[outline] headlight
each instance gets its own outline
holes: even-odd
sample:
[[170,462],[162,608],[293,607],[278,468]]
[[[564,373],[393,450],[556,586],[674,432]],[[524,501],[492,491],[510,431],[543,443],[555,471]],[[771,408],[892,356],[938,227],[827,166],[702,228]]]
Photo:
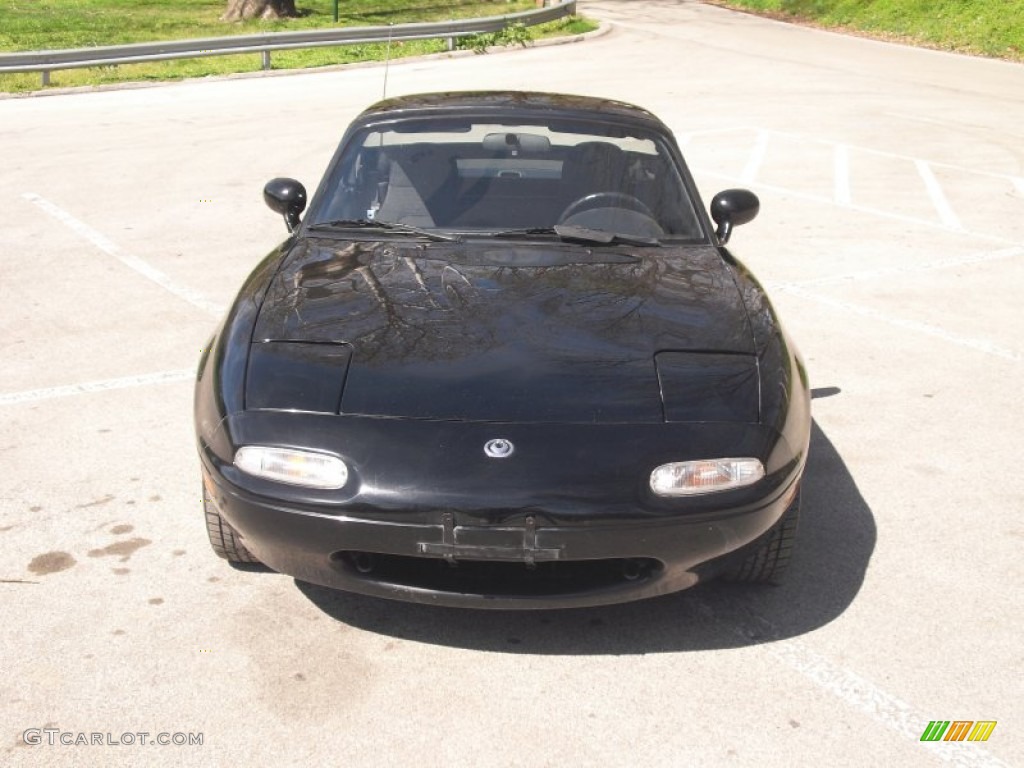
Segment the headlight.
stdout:
[[752,484],[764,477],[764,468],[759,460],[751,458],[728,458],[718,459],[668,463],[657,467],[650,475],[650,487],[655,494],[662,496],[687,496],[727,490]]
[[333,455],[293,449],[259,446],[242,446],[235,454],[234,463],[236,467],[249,474],[289,484],[322,489],[340,489],[346,484],[348,477],[347,467],[341,459]]

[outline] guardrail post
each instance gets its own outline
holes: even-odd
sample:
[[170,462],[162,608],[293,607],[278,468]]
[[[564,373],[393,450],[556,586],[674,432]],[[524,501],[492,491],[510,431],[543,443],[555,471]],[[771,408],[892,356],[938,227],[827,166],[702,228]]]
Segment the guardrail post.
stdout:
[[50,72],[44,69],[41,73],[41,83],[42,87],[47,87],[50,83]]
[[455,40],[454,36],[449,36],[447,39],[447,49],[449,52],[455,50]]
[[261,53],[261,64],[263,70],[269,70],[271,67],[271,56],[269,50],[262,50]]

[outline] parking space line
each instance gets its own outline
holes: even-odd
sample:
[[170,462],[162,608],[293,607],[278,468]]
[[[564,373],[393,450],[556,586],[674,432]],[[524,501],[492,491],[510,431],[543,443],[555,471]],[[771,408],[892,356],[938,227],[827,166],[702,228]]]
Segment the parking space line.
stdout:
[[4,394],[0,394],[0,406],[12,405],[95,392],[99,392],[143,386],[178,382],[195,378],[197,372],[193,369],[178,369],[133,376],[87,382],[76,384]]
[[818,654],[799,641],[787,640],[761,646],[771,655],[853,708],[860,711],[901,736],[930,751],[932,755],[946,762],[966,768],[1009,768],[1008,764],[974,744],[966,745],[971,749],[956,749],[959,745],[919,741],[925,726],[935,717],[916,709],[899,698],[876,686],[868,680]]
[[945,226],[953,230],[964,231],[961,223],[947,200],[942,188],[930,166],[926,161],[918,159],[914,163],[925,185],[928,195]]
[[[889,159],[901,160],[915,163],[923,159],[915,156],[835,141],[806,134],[765,129],[749,125],[745,126],[732,126],[715,129],[704,129],[691,132],[691,136],[712,135],[740,132],[756,134],[764,134],[769,138],[780,138],[806,144],[811,143],[834,147],[840,144],[858,153],[868,154]],[[927,161],[929,167],[948,170],[995,179],[1015,181],[1020,178],[1009,174],[980,170],[976,168],[938,161],[931,160]]]
[[768,286],[770,290],[780,290],[823,305],[849,313],[879,321],[892,326],[930,336],[958,346],[1017,363],[1023,359],[1021,353],[986,340],[959,336],[936,326],[916,321],[900,318],[872,308],[818,294],[798,285],[782,283]]
[[[745,620],[757,627],[748,630],[719,616],[710,604],[702,600],[695,600],[696,606],[701,613],[749,644],[753,634],[768,639],[755,647],[774,657],[850,707],[861,712],[897,734],[930,751],[935,757],[963,768],[1009,768],[1008,764],[974,743],[967,745],[919,741],[924,729],[934,717],[917,709],[863,677],[830,660],[812,649],[803,641],[793,638],[782,639],[782,633],[768,620],[752,611],[745,611]],[[956,749],[965,746],[970,749]]]
[[[968,235],[974,239],[1009,245],[1020,245],[1020,239],[1013,239],[987,233],[961,229],[954,230],[937,220],[919,218],[889,211],[852,203],[844,209],[875,216],[959,234]],[[827,205],[836,205],[834,198],[811,193],[801,192],[793,189],[755,181],[752,185],[759,189],[777,193],[792,198]],[[731,183],[744,183],[733,175],[698,167],[691,166],[691,172],[697,177],[703,176],[723,179]]]
[[746,165],[740,176],[741,183],[752,183],[756,178],[764,159],[767,149],[769,139],[769,135],[767,131],[759,130],[757,136],[754,147]]
[[[785,132],[748,126],[729,126],[717,129],[705,129],[687,133],[688,144],[693,145],[701,136],[711,136],[741,132],[747,134],[753,146],[745,167],[739,176],[706,169],[704,175],[713,175],[744,184],[756,184],[765,188],[777,190],[798,198],[826,202],[847,209],[859,211],[882,217],[983,237],[993,242],[1016,243],[1021,241],[992,235],[986,232],[972,232],[964,227],[936,176],[938,169],[1011,184],[1020,195],[1024,195],[1024,178],[1017,176],[915,157],[910,155],[848,144],[798,133]],[[938,214],[937,220],[900,214],[889,210],[853,204],[851,176],[861,155],[908,162],[914,164],[932,206]],[[756,180],[771,142],[775,138],[832,148],[833,188],[830,196],[803,193],[791,188],[766,185]],[[701,170],[692,164],[691,169],[695,174]]]
[[165,274],[141,259],[125,252],[99,232],[48,200],[34,193],[28,192],[21,195],[24,199],[32,203],[60,222],[100,250],[174,295],[211,314],[218,315],[222,314],[225,308],[209,300],[197,291],[177,283]]
[[849,146],[842,144],[836,144],[834,148],[834,201],[836,205],[843,207],[849,207],[852,202],[850,183],[849,152]]
[[777,284],[783,291],[790,285],[804,288],[837,283],[860,281],[899,276],[907,274],[917,274],[1014,258],[1024,255],[1024,246],[1016,246],[959,257],[939,260],[915,265],[903,265],[881,269],[858,271],[804,280],[800,280]]

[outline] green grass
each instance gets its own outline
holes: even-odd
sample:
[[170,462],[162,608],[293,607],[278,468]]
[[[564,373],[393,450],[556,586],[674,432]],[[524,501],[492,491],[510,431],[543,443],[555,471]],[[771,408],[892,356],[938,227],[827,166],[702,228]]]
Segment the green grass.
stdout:
[[[0,51],[60,49],[280,31],[333,27],[333,0],[296,0],[301,17],[277,21],[222,22],[219,18],[226,6],[225,0],[0,0]],[[368,26],[501,15],[537,8],[534,0],[378,0],[357,3],[339,2],[339,26]],[[132,81],[168,80],[260,70],[260,54],[241,54],[183,60],[52,71],[51,88]],[[386,45],[367,44],[272,52],[272,69],[291,69],[384,59]],[[597,27],[589,21],[573,18],[529,28],[530,39],[573,34]],[[445,40],[393,41],[390,55],[395,58],[446,51]],[[40,73],[0,75],[0,91],[20,92],[40,89]]]
[[1024,0],[710,0],[717,4],[752,10],[777,17],[808,21],[828,27],[849,29],[880,37],[905,41],[943,49],[1020,61],[1024,60]]

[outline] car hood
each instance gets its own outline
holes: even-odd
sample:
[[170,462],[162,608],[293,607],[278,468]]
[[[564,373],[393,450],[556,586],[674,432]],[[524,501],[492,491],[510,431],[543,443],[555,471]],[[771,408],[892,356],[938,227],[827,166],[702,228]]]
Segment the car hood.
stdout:
[[662,422],[667,415],[657,361],[666,353],[675,371],[686,354],[700,352],[701,359],[744,359],[755,381],[741,388],[743,397],[756,393],[756,371],[748,357],[755,353],[748,318],[729,267],[712,246],[590,248],[559,244],[301,241],[270,285],[253,337],[254,346],[347,350],[347,366],[323,369],[338,378],[339,412],[374,416],[524,422]]

